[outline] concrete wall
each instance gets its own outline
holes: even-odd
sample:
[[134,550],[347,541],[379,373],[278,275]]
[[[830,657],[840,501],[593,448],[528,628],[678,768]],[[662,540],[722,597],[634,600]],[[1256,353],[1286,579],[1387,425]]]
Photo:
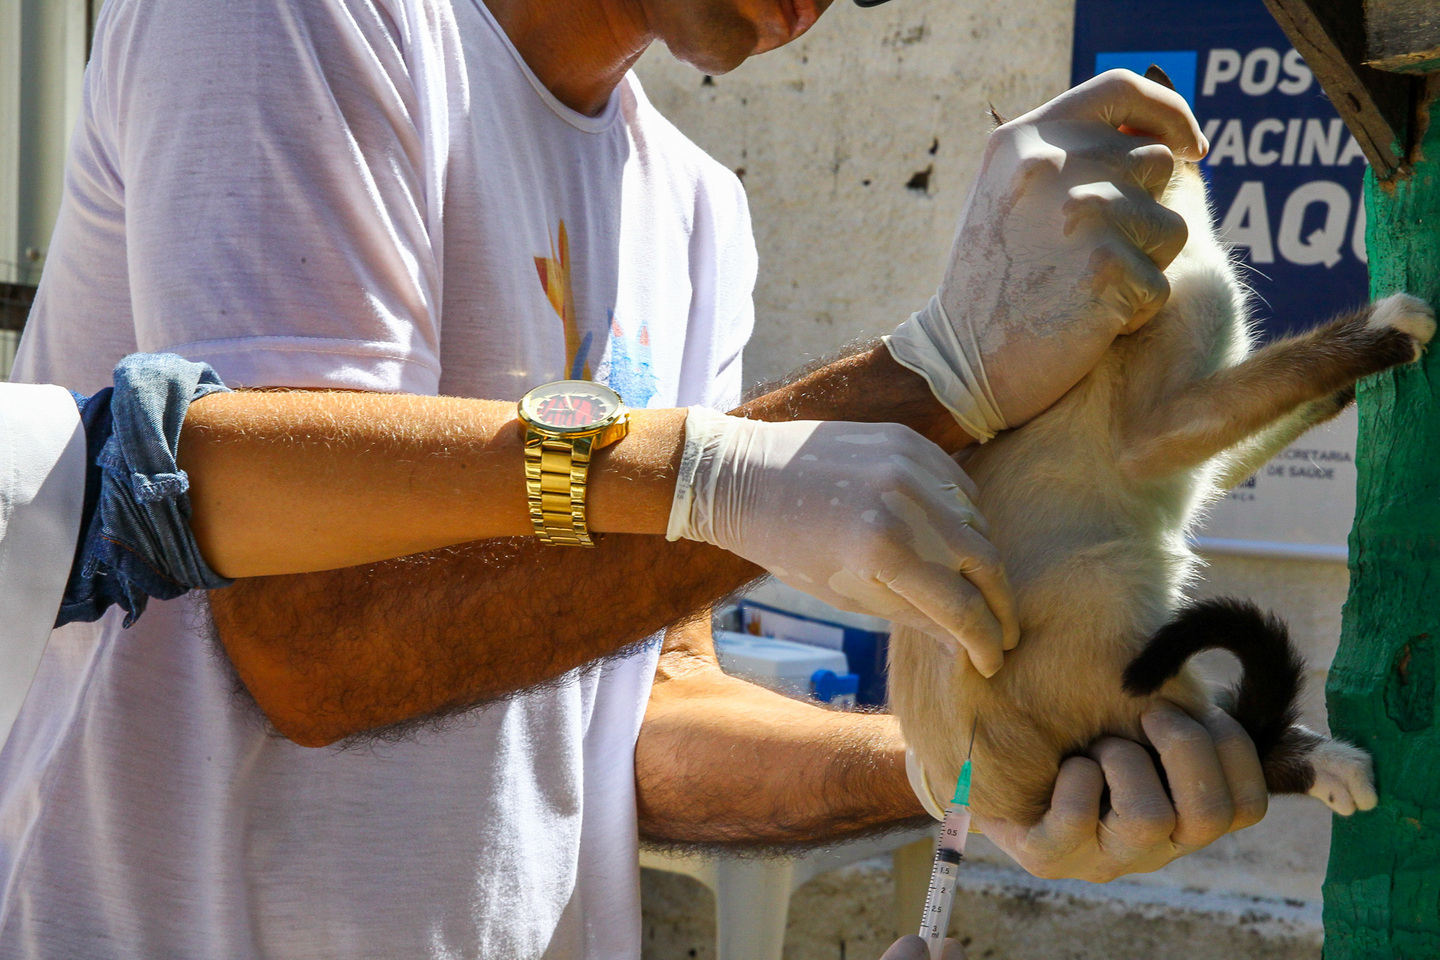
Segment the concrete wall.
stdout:
[[988,104],[1012,116],[1067,88],[1072,4],[1058,0],[963,2],[959,0],[902,0],[868,11],[839,0],[804,39],[749,63],[733,74],[706,80],[659,49],[647,53],[638,71],[653,102],[701,146],[742,176],[750,196],[761,263],[756,300],[759,323],[746,362],[751,379],[763,381],[782,375],[808,357],[827,354],[850,339],[884,334],[929,298],[939,280],[967,185],[977,169],[979,147],[990,126]]
[[[707,79],[655,49],[637,67],[651,99],[690,137],[743,177],[750,199],[761,260],[755,337],[745,358],[751,383],[778,378],[807,360],[831,354],[848,341],[882,335],[924,301],[938,282],[953,229],[987,131],[989,104],[1013,117],[1068,86],[1072,4],[1066,0],[900,0],[871,11],[838,1],[808,37],[722,77]],[[1277,800],[1265,822],[1148,876],[1102,887],[1032,881],[981,840],[975,844],[978,861],[957,905],[957,921],[978,957],[1319,957],[1319,891],[1329,839],[1329,814],[1313,800]],[[1323,669],[1333,655],[1348,575],[1340,564],[1213,557],[1201,593],[1248,596],[1285,617],[1313,666],[1306,719],[1323,728]],[[888,866],[878,861],[817,879],[796,893],[786,954],[788,958],[876,957],[894,931]],[[647,959],[713,956],[714,923],[710,895],[692,880],[646,871]]]

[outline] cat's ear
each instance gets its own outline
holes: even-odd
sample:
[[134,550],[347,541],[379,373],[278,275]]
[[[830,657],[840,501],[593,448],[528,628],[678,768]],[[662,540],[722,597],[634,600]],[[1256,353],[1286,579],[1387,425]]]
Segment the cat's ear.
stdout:
[[992,103],[988,107],[988,111],[995,127],[1000,126],[1008,122],[1008,118],[1005,117],[998,112]]
[[1176,89],[1173,83],[1166,72],[1157,65],[1152,63],[1144,73],[1145,78],[1161,85],[1173,91]]

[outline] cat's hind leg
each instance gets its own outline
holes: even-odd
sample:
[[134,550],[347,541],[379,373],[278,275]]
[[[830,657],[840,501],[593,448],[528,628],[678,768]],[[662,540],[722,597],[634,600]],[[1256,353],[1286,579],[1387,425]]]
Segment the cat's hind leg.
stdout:
[[1354,387],[1350,386],[1322,399],[1304,403],[1289,414],[1224,453],[1222,470],[1216,481],[1217,487],[1224,492],[1232,489],[1250,477],[1308,430],[1333,418],[1352,402],[1355,394]]
[[1323,738],[1310,755],[1310,761],[1314,770],[1314,782],[1307,792],[1323,802],[1338,814],[1348,816],[1356,811],[1366,811],[1374,808],[1378,802],[1374,781],[1372,758],[1362,750],[1346,742]]
[[1338,814],[1348,816],[1355,812],[1373,809],[1379,801],[1374,784],[1372,759],[1363,750],[1343,741],[1332,739],[1297,724],[1289,728],[1262,761],[1268,788],[1272,793],[1307,794],[1320,800]]
[[1188,384],[1161,404],[1139,405],[1122,422],[1120,466],[1133,480],[1159,479],[1198,465],[1242,443],[1304,404],[1333,396],[1366,375],[1417,359],[1435,331],[1434,312],[1422,300],[1398,293],[1309,332],[1268,344],[1240,363]]

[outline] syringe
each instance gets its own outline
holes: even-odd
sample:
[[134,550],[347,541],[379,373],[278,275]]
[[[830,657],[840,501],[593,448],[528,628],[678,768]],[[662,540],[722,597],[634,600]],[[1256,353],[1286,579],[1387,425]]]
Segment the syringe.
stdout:
[[972,815],[968,803],[971,780],[971,761],[967,758],[962,766],[955,793],[943,820],[919,935],[927,942],[931,960],[940,960],[951,913],[959,865],[963,860]]

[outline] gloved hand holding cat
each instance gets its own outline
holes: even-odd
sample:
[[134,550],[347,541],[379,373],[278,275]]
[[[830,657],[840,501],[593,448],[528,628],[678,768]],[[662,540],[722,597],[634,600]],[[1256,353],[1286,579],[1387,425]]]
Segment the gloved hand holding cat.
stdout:
[[878,615],[917,629],[958,651],[963,647],[978,670],[988,677],[1000,669],[1003,653],[1018,642],[1018,620],[1012,594],[983,520],[973,506],[974,484],[940,448],[909,428],[897,424],[805,421],[765,423],[692,407],[687,417],[685,447],[667,536],[709,542],[766,568],[781,581],[837,606]]
[[896,361],[924,377],[968,434],[983,442],[1005,428],[1019,426],[1050,406],[1093,368],[1116,335],[1136,331],[1162,307],[1170,291],[1163,271],[1183,248],[1188,234],[1184,219],[1158,202],[1170,180],[1176,156],[1197,161],[1208,149],[1194,117],[1179,94],[1127,71],[1110,71],[997,128],[988,139],[981,170],[965,203],[944,279],[933,299],[885,340]]

